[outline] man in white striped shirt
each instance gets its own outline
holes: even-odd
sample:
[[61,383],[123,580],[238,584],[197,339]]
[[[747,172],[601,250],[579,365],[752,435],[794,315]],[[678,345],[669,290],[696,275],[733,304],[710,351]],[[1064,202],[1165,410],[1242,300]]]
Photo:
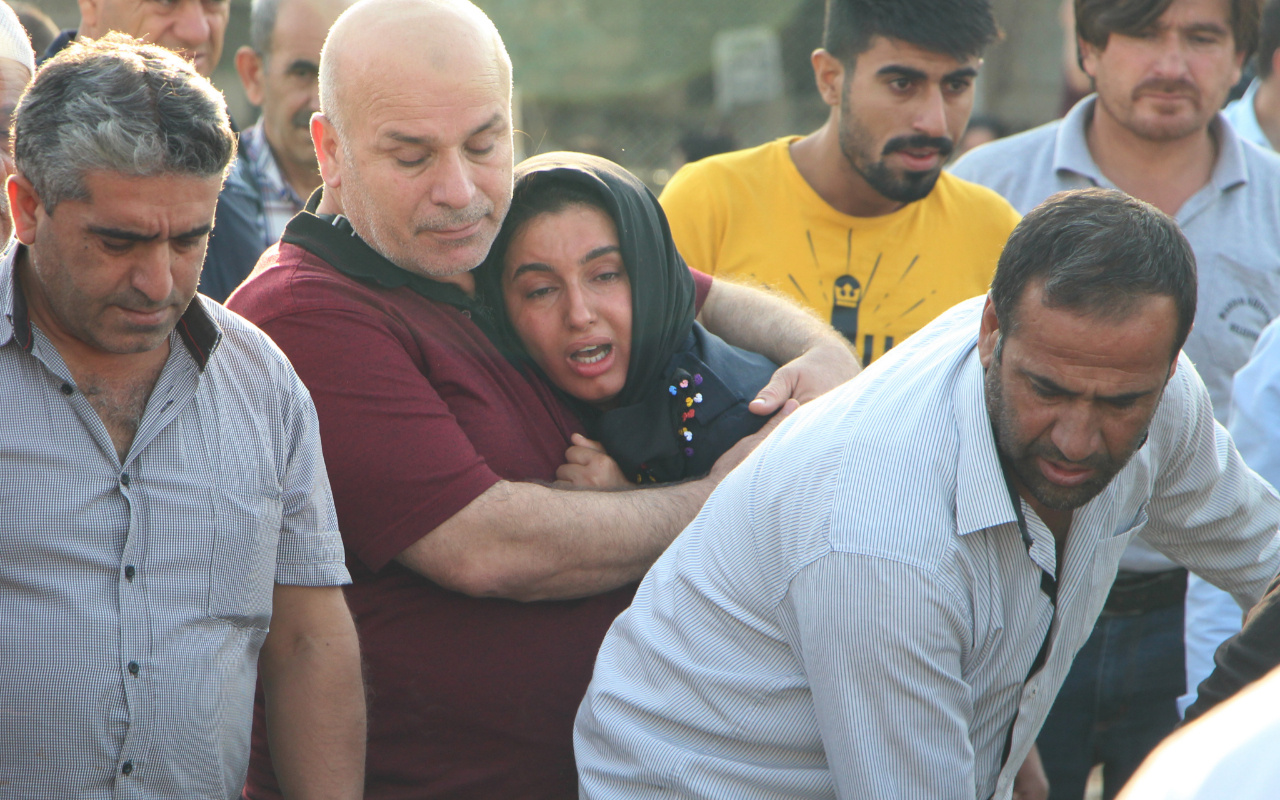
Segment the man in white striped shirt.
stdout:
[[1178,355],[1195,313],[1195,259],[1174,221],[1152,207],[1111,190],[1088,190],[1055,196],[1026,217],[1008,241],[986,302],[976,298],[952,309],[851,382],[794,415],[718,488],[700,514],[648,573],[631,608],[618,618],[604,642],[574,733],[583,797],[928,798],[932,800],[1006,798],[1067,669],[1101,609],[1126,543],[1136,535],[1251,604],[1280,568],[1280,497],[1244,465],[1225,431],[1214,421],[1209,396],[1190,362]]

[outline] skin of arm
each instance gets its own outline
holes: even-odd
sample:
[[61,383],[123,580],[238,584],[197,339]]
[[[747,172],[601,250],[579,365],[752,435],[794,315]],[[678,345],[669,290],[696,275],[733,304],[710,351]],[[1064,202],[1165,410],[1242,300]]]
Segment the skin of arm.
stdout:
[[340,588],[275,585],[271,626],[260,653],[259,672],[266,699],[267,728],[272,758],[283,793],[287,798],[358,798],[363,796],[366,731],[366,709],[356,629]]
[[707,330],[735,346],[764,355],[781,366],[750,406],[751,412],[762,415],[774,413],[789,398],[805,403],[854,377],[862,367],[846,339],[810,311],[789,299],[768,291],[717,279],[712,284],[698,318]]
[[721,457],[707,477],[694,481],[634,491],[568,491],[530,483],[499,481],[448,520],[404,550],[396,560],[441,585],[469,595],[530,601],[590,597],[639,580],[672,540],[694,518],[716,485],[798,406],[790,400],[759,432],[741,440]]

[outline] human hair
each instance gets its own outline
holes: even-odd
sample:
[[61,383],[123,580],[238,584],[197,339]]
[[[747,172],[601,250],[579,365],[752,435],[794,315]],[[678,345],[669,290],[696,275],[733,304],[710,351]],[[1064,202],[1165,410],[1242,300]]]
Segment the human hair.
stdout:
[[249,41],[251,49],[266,62],[271,53],[273,36],[279,13],[281,0],[252,0],[250,11],[249,32]]
[[187,62],[167,49],[112,32],[92,42],[75,43],[42,65],[14,112],[14,150],[16,171],[31,182],[47,214],[64,200],[89,200],[84,173],[101,170],[142,177],[177,173],[201,177],[224,176],[234,153],[235,141],[221,94]]
[[515,189],[510,208],[504,221],[501,232],[492,249],[496,257],[501,261],[512,238],[529,222],[545,214],[555,214],[577,205],[595,209],[611,219],[612,215],[602,197],[582,184],[567,181],[553,173],[536,173],[531,175]]
[[1013,335],[1018,325],[1017,310],[1028,287],[1040,284],[1043,305],[1106,319],[1124,319],[1132,313],[1141,297],[1167,296],[1173,299],[1178,316],[1173,355],[1183,346],[1194,319],[1197,299],[1197,280],[1194,252],[1174,220],[1151,205],[1111,189],[1085,189],[1057,193],[1029,212],[1012,232],[1001,254],[989,292],[1003,336]]
[[1273,71],[1272,64],[1276,50],[1280,47],[1280,0],[1269,0],[1261,13],[1261,18],[1257,48],[1256,67],[1258,76],[1264,80],[1269,78]]
[[985,48],[1001,36],[989,0],[827,0],[822,48],[848,66],[852,65],[857,56],[869,49],[873,38],[879,36],[909,43],[930,51],[948,54],[960,61],[980,55]]
[[[1172,4],[1173,0],[1074,0],[1077,36],[1099,50],[1105,49],[1110,35],[1114,33],[1129,36],[1134,36],[1150,28]],[[1261,0],[1230,0],[1230,25],[1236,52],[1250,54],[1258,44],[1258,37]]]

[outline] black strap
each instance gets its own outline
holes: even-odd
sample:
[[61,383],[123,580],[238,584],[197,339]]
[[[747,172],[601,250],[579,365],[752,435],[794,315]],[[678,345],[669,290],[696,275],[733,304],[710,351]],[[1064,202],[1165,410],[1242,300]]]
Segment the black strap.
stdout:
[[298,246],[323,260],[345,275],[364,283],[391,289],[406,287],[425,298],[457,308],[468,313],[473,321],[492,339],[494,332],[492,315],[486,306],[454,284],[439,282],[405,270],[395,265],[363,240],[344,215],[316,214],[321,195],[322,187],[311,195],[304,210],[293,217],[287,225],[281,238],[282,242]]
[[[1058,580],[1041,566],[1041,589],[1050,601],[1053,612],[1042,643],[1023,683],[1023,686],[1043,668],[1047,660],[1051,636],[1057,612]],[[1033,542],[1030,536],[1022,506],[1021,498],[1014,487],[1007,467],[1002,460],[1001,465],[1006,486],[1012,503],[1021,537],[1029,557]],[[1006,735],[1001,761],[1002,769],[1006,766],[1011,751],[1013,730],[1017,720],[1016,711]]]

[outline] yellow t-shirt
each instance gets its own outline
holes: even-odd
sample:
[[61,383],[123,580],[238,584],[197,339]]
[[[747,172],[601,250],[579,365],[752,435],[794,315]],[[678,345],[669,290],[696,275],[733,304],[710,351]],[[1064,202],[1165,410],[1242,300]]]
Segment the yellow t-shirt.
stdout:
[[714,275],[758,282],[784,292],[817,311],[853,342],[866,365],[956,303],[987,292],[1001,249],[1021,217],[1007,202],[993,191],[943,172],[930,195],[886,216],[861,218],[846,215],[829,206],[802,177],[791,158],[788,146],[799,137],[789,137],[745,150],[707,158],[682,167],[660,195],[678,249],[692,267]]

